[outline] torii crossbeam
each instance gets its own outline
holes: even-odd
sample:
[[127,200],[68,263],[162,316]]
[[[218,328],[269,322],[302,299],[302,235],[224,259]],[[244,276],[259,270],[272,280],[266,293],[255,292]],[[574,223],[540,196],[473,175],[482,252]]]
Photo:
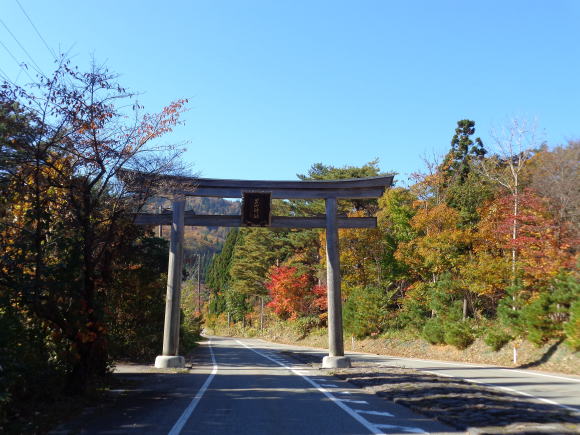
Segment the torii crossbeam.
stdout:
[[[145,186],[155,184],[162,195],[172,198],[172,214],[136,214],[135,223],[146,225],[171,224],[170,248],[163,348],[163,353],[155,359],[155,367],[162,368],[184,366],[184,358],[178,355],[181,284],[184,226],[222,226],[233,227],[256,226],[278,228],[326,228],[326,234],[329,355],[323,358],[323,368],[350,367],[350,361],[344,354],[338,228],[376,228],[376,217],[355,218],[339,217],[337,213],[337,199],[372,199],[380,197],[393,181],[393,175],[376,177],[337,180],[291,181],[237,180],[152,175],[133,171],[123,171],[119,177],[134,191],[146,190]],[[242,216],[229,216],[196,215],[185,212],[185,196],[233,198],[243,198]],[[327,215],[315,217],[270,216],[270,199],[325,199]]]

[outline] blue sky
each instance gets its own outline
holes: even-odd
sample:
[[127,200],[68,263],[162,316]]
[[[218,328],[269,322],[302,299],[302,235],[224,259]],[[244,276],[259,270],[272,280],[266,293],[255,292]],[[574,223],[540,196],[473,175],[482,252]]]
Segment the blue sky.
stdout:
[[[378,157],[383,171],[397,171],[402,183],[411,172],[423,169],[422,155],[446,152],[458,119],[475,119],[478,136],[490,145],[490,128],[503,126],[511,117],[536,118],[539,131],[551,146],[580,137],[580,1],[371,1],[302,1],[155,1],[103,0],[99,2],[18,0],[52,50],[69,52],[73,63],[85,68],[93,57],[119,74],[121,85],[143,94],[138,98],[148,111],[157,111],[176,98],[190,98],[185,124],[165,139],[171,142],[190,141],[185,158],[202,177],[256,179],[293,179],[316,162],[338,166],[359,165]],[[15,0],[0,0],[0,19],[46,74],[53,66],[51,55]],[[0,73],[21,84],[29,81],[6,49],[21,62],[32,62],[1,22],[0,24]]]

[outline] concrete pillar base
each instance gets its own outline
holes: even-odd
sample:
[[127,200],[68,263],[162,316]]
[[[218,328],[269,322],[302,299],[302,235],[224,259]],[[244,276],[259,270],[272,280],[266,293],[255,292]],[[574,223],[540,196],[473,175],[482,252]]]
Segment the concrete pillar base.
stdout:
[[322,368],[326,368],[330,369],[333,368],[351,368],[351,363],[350,358],[343,356],[325,356],[322,361]]
[[185,360],[183,356],[169,356],[161,355],[156,357],[155,362],[155,368],[185,368]]

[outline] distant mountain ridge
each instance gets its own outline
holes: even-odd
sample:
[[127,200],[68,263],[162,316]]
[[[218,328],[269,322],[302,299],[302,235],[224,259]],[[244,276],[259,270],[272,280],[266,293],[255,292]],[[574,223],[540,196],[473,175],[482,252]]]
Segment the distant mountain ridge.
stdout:
[[[185,226],[184,243],[185,265],[186,266],[195,264],[197,254],[201,255],[202,269],[204,272],[213,255],[220,252],[226,237],[231,228],[223,227],[197,227]],[[192,211],[196,214],[203,215],[240,215],[240,202],[236,201],[219,198],[205,197],[187,197],[185,211]],[[144,210],[149,213],[158,213],[160,207],[164,210],[171,210],[171,200],[167,198],[157,197],[149,201]],[[163,226],[162,233],[163,238],[169,239],[170,229],[167,225]],[[158,229],[154,232],[158,235]],[[204,274],[202,271],[202,282]]]

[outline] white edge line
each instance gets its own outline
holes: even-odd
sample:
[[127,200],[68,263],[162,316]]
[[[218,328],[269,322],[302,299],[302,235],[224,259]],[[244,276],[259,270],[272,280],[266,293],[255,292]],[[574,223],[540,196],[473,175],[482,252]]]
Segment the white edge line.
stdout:
[[473,379],[456,376],[440,373],[433,371],[422,370],[423,372],[445,377],[458,379],[463,380],[482,385],[490,386],[491,387],[504,390],[521,395],[532,398],[536,400],[556,406],[564,409],[578,413],[580,409],[561,404],[552,400],[544,398],[514,389],[491,383],[481,381]]
[[576,412],[580,412],[580,409],[561,404],[557,402],[514,389],[495,384],[468,378],[446,374],[442,374],[437,372],[432,371],[422,370],[423,372],[445,377],[455,378],[482,385],[490,386],[491,387],[504,390],[535,399],[539,401],[553,405],[571,411]]
[[366,428],[374,435],[384,435],[384,432],[382,431],[376,426],[361,416],[337,398],[309,378],[301,374],[296,370],[283,364],[256,350],[242,342],[236,339],[235,341],[245,347],[257,354],[274,362],[280,365],[284,368],[301,377],[309,383],[316,389],[324,395]]
[[500,368],[501,370],[508,371],[525,374],[528,375],[532,375],[551,378],[559,379],[580,383],[580,379],[571,378],[567,377],[548,374],[539,373],[534,371],[527,371],[515,369],[505,368]]
[[[378,359],[395,360],[406,361],[404,360],[426,362],[461,367],[465,369],[483,368],[500,370],[524,374],[534,376],[546,377],[560,379],[578,383],[580,383],[580,379],[541,373],[534,371],[521,370],[513,368],[509,368],[498,366],[473,363],[459,363],[435,360],[416,358],[412,358],[400,357],[376,354],[370,354],[360,353],[360,355],[367,356]],[[414,368],[418,370],[422,368]],[[356,356],[356,353],[352,354]]]
[[467,381],[479,384],[485,385],[515,393],[535,399],[539,401],[563,408],[567,410],[572,411],[577,413],[580,412],[580,409],[561,404],[557,402],[537,396],[524,392],[511,388],[491,383],[484,382],[472,379],[462,378]]
[[213,352],[211,344],[211,340],[208,340],[208,344],[211,356],[213,366],[211,374],[208,377],[189,405],[184,411],[172,428],[168,433],[168,435],[179,435],[181,431],[193,412],[196,407],[203,396],[208,387],[215,376],[218,370],[218,366]]
[[457,377],[449,374],[436,372],[434,371],[422,370],[423,372],[431,374],[438,376],[453,378],[455,378]]

